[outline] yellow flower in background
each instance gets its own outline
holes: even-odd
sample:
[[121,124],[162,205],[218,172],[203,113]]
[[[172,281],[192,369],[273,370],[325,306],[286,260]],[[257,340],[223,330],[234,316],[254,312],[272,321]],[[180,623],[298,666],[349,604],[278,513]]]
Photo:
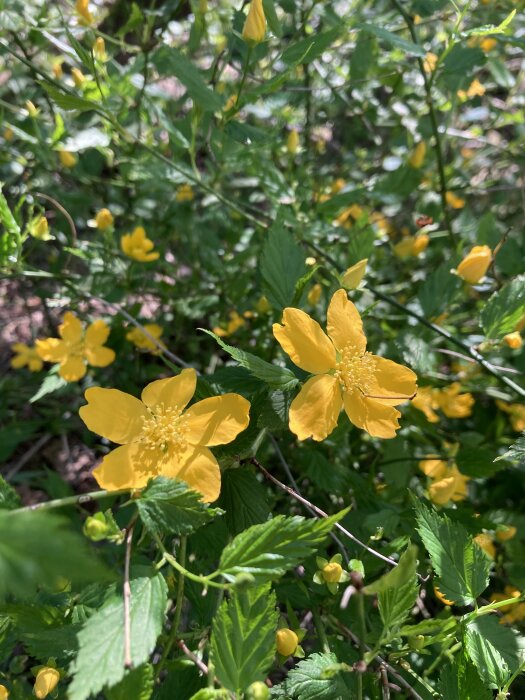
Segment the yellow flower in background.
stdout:
[[25,105],[27,111],[30,117],[35,118],[37,117],[40,111],[31,100],[26,100]]
[[108,58],[106,51],[105,42],[103,37],[98,36],[95,41],[92,48],[95,59],[101,62],[107,62]]
[[493,538],[487,533],[480,533],[473,538],[474,540],[479,546],[491,559],[495,559],[496,555],[496,549],[493,542]]
[[298,152],[300,143],[299,135],[297,129],[292,129],[289,133],[287,138],[286,147],[289,154],[294,155]]
[[472,407],[475,402],[474,398],[470,392],[461,393],[461,386],[459,382],[454,382],[439,392],[437,400],[442,411],[448,418],[464,418],[470,416],[472,412]]
[[426,145],[424,141],[420,141],[415,147],[410,157],[408,162],[412,167],[417,169],[421,168],[425,159],[426,151]]
[[415,257],[419,256],[427,247],[430,241],[428,234],[420,234],[416,236],[407,236],[394,246],[394,252],[396,256],[400,258]]
[[416,395],[412,401],[413,407],[423,412],[428,421],[432,423],[435,423],[439,421],[439,416],[435,411],[439,408],[439,404],[437,400],[438,390],[427,386],[419,387]]
[[59,155],[59,159],[62,165],[63,166],[69,169],[73,168],[77,163],[78,159],[76,155],[70,152],[63,150],[58,151]]
[[226,337],[232,334],[245,324],[245,321],[242,316],[240,316],[236,310],[230,312],[229,316],[229,320],[225,328],[219,327],[214,327],[213,332],[220,337]]
[[76,11],[80,16],[84,22],[84,23],[89,25],[94,23],[94,18],[89,9],[89,0],[77,0],[75,6]]
[[431,52],[427,52],[423,60],[423,66],[425,71],[429,73],[434,71],[436,67],[438,60],[438,56]]
[[517,404],[509,404],[500,400],[496,400],[496,404],[499,409],[510,415],[510,421],[513,428],[516,432],[521,432],[525,430],[525,405]]
[[147,238],[145,230],[142,226],[137,226],[131,234],[126,234],[121,237],[121,249],[126,256],[140,262],[149,262],[157,260],[160,254],[157,252],[152,252],[154,245],[153,241]]
[[316,305],[320,299],[322,294],[322,285],[318,283],[315,283],[308,293],[307,298],[308,303],[312,305]]
[[517,529],[515,526],[504,524],[500,526],[499,525],[496,531],[496,537],[500,542],[504,542],[514,538],[517,533]]
[[73,68],[71,71],[71,75],[74,83],[77,88],[80,88],[85,83],[86,79],[83,73],[77,68]]
[[[154,354],[160,354],[161,351],[157,345],[140,328],[135,327],[126,334],[126,339],[134,344],[138,349],[148,351]],[[160,343],[161,347],[166,347],[160,340],[163,332],[163,328],[157,324],[153,323],[154,324],[145,324],[143,327],[147,333]]]
[[346,181],[342,178],[337,178],[332,184],[330,189],[332,194],[336,194],[340,192],[345,186],[346,185]]
[[497,44],[497,40],[489,37],[483,38],[479,45],[482,50],[486,53],[490,52]]
[[340,226],[344,226],[345,225],[350,226],[353,222],[358,220],[364,213],[364,209],[359,205],[354,203],[348,207],[335,219],[335,223]]
[[522,347],[523,341],[521,334],[517,331],[507,334],[503,337],[503,341],[512,349],[519,349]]
[[242,33],[242,38],[247,42],[258,44],[264,40],[266,31],[266,20],[262,0],[252,0],[249,9],[244,25]]
[[341,278],[341,283],[344,288],[349,289],[357,289],[359,286],[366,272],[368,258],[366,258],[359,261],[359,262],[347,269]]
[[12,368],[19,369],[27,366],[31,372],[40,372],[43,366],[43,361],[37,352],[36,348],[33,346],[29,346],[23,343],[16,343],[11,345],[11,349],[15,354],[10,363]]
[[7,688],[3,685],[0,684],[0,700],[7,700],[9,696],[9,692]]
[[12,128],[8,126],[4,128],[3,136],[6,141],[12,141],[14,137],[14,132]]
[[273,333],[283,350],[297,366],[314,376],[307,380],[289,408],[289,429],[301,440],[311,437],[317,441],[324,440],[336,427],[340,411],[343,407],[352,423],[375,437],[394,438],[399,425],[400,412],[393,407],[413,398],[417,389],[415,373],[406,367],[366,351],[367,342],[358,310],[348,299],[346,291],[340,288],[333,296],[328,307],[327,336],[316,321],[300,309],[284,308],[282,322],[273,324]]
[[277,631],[276,636],[276,648],[278,653],[285,657],[293,656],[299,644],[299,639],[297,634],[293,630],[286,628],[282,628]]
[[463,259],[459,264],[456,271],[460,277],[470,284],[475,284],[481,280],[485,275],[492,261],[492,251],[486,244],[481,246],[474,246],[468,254]]
[[58,59],[53,62],[52,67],[52,71],[54,76],[57,80],[61,78],[62,78],[63,74],[62,63],[63,63],[61,59]]
[[[510,604],[500,607],[499,611],[507,613],[499,619],[500,624],[514,624],[523,621],[525,618],[525,603],[518,603],[516,604]],[[503,592],[497,592],[490,595],[490,602],[499,602],[507,600],[519,598],[521,595],[521,591],[513,585],[506,585]]]
[[470,85],[466,91],[462,90],[458,90],[457,94],[459,98],[464,100],[478,96],[483,96],[486,91],[485,87],[481,84],[479,80],[475,79]]
[[63,321],[58,330],[60,338],[51,338],[36,340],[37,353],[42,360],[60,364],[59,375],[68,382],[74,382],[84,378],[88,366],[99,367],[105,367],[111,364],[115,359],[115,352],[111,349],[104,346],[111,330],[101,318],[91,323],[85,332],[81,322],[76,315],[71,312],[66,312]]
[[446,200],[449,206],[454,209],[459,209],[464,208],[466,203],[465,199],[461,198],[451,191],[447,191],[445,197],[446,195]]
[[103,208],[98,211],[95,217],[95,222],[98,229],[104,231],[113,226],[114,218],[111,212],[108,208]]
[[39,700],[47,697],[56,687],[60,679],[60,674],[55,668],[49,667],[43,667],[38,672],[35,681],[33,693]]
[[428,489],[430,499],[437,505],[444,505],[451,501],[458,502],[466,499],[468,492],[467,484],[470,478],[460,473],[455,463],[450,466],[447,461],[436,458],[428,458],[419,462],[419,468],[433,481]]
[[439,589],[439,588],[436,584],[434,587],[434,593],[439,601],[443,604],[449,606],[451,606],[455,604],[455,602],[447,599]]
[[193,189],[191,185],[187,183],[182,185],[178,187],[175,198],[177,202],[183,202],[192,201],[194,198],[194,193]]
[[393,227],[384,214],[380,212],[372,212],[369,218],[370,222],[376,225],[380,232],[389,235],[393,232]]
[[230,443],[248,426],[250,403],[238,394],[230,393],[202,400],[185,409],[195,393],[197,378],[195,369],[185,369],[177,376],[152,382],[145,387],[140,400],[119,390],[96,387],[87,390],[84,395],[88,403],[79,410],[80,417],[89,429],[120,446],[105,456],[93,473],[100,487],[108,490],[144,488],[150,478],[161,476],[180,479],[202,494],[204,500],[208,502],[216,500],[220,491],[221,475],[219,466],[209,447]]

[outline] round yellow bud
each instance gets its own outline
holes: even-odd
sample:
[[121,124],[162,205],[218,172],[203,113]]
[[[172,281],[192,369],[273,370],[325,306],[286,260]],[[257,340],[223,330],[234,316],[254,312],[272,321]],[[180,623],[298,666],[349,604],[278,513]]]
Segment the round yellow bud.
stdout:
[[55,668],[47,667],[43,667],[37,674],[33,690],[35,697],[41,699],[46,698],[56,687],[60,679],[60,674]]
[[9,696],[9,692],[7,688],[4,685],[0,685],[0,700],[7,700]]
[[260,681],[256,681],[250,685],[247,689],[245,694],[246,700],[270,700],[270,692],[268,688],[264,682]]
[[114,218],[110,210],[106,208],[102,208],[95,216],[95,220],[97,228],[103,231],[111,227],[114,222]]
[[322,576],[326,583],[337,583],[340,581],[342,573],[342,568],[340,564],[336,562],[330,562],[324,566],[322,570]]
[[520,349],[523,343],[522,337],[519,332],[515,331],[504,336],[503,341],[512,349]]
[[50,238],[49,233],[49,227],[47,218],[44,216],[40,216],[36,221],[31,228],[31,235],[36,238],[40,240],[47,240]]
[[277,631],[276,636],[276,647],[279,654],[287,657],[293,655],[298,645],[299,641],[297,634],[292,629],[284,628]]

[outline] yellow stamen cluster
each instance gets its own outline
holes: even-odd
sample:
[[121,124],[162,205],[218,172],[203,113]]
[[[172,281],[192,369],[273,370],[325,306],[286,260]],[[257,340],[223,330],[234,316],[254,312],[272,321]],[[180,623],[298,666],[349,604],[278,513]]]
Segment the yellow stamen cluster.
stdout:
[[353,345],[347,345],[342,351],[340,358],[336,366],[335,376],[339,381],[343,391],[351,393],[359,389],[364,395],[370,393],[374,374],[374,364],[372,353],[366,352],[362,354]]
[[147,449],[154,450],[160,449],[166,452],[168,449],[177,450],[183,450],[187,444],[186,434],[188,430],[188,426],[184,424],[185,420],[182,414],[182,410],[177,407],[165,407],[162,403],[151,412],[151,417],[144,420],[141,435],[141,441]]

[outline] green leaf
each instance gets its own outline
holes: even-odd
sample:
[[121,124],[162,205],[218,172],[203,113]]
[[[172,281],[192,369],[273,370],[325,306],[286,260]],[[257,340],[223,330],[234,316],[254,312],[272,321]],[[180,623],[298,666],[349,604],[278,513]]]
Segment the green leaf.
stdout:
[[469,628],[474,630],[493,646],[503,658],[505,663],[509,668],[512,673],[516,672],[521,665],[525,662],[525,638],[514,629],[500,624],[498,617],[486,615],[477,618],[473,622],[469,624]]
[[66,93],[61,91],[52,85],[45,82],[40,83],[52,100],[59,108],[68,111],[76,110],[83,112],[96,110],[100,110],[101,106],[99,104],[78,96]]
[[505,661],[497,649],[474,628],[468,627],[466,631],[466,650],[482,679],[490,688],[500,689],[509,680],[511,673]]
[[428,319],[431,319],[447,310],[461,286],[461,280],[450,272],[451,264],[448,262],[444,262],[426,277],[424,282],[419,289],[418,296],[423,312]]
[[486,25],[476,28],[471,29],[461,33],[464,37],[471,36],[483,36],[491,34],[503,34],[512,21],[516,13],[516,8],[498,25]]
[[460,605],[471,605],[487,586],[491,563],[480,547],[476,545],[463,526],[458,523],[454,523],[446,516],[440,516],[434,511],[414,499],[414,504],[417,515],[417,528],[430,555],[432,565],[439,578],[438,585],[442,595]]
[[238,573],[250,573],[260,582],[276,579],[301,562],[319,547],[331,530],[334,524],[344,517],[348,509],[329,517],[321,519],[308,519],[298,516],[288,517],[279,515],[264,523],[252,526],[235,537],[223,550],[218,570],[228,580],[233,581]]
[[275,7],[273,0],[263,0],[263,4],[264,12],[269,27],[271,31],[276,37],[281,38],[283,34],[283,31]]
[[207,86],[200,71],[196,68],[194,64],[174,47],[163,46],[153,57],[152,61],[162,77],[163,76],[176,77],[187,89],[188,94],[199,106],[203,111],[214,111],[221,110],[223,102],[221,97]]
[[508,460],[516,463],[522,467],[525,467],[525,430],[515,443],[511,445],[509,449],[501,456],[497,457],[495,461],[504,460]]
[[29,403],[35,403],[45,396],[58,391],[68,385],[67,381],[57,374],[57,372],[54,367],[43,380],[37,392],[29,399]]
[[377,52],[377,43],[374,35],[369,32],[361,31],[358,35],[357,41],[350,60],[350,78],[353,83],[365,80],[371,67],[375,63]]
[[2,476],[0,476],[0,509],[10,510],[20,507],[20,498],[14,488],[8,484]]
[[334,653],[314,653],[302,661],[289,672],[287,677],[276,689],[282,693],[278,692],[276,697],[291,698],[298,700],[348,700],[352,695],[342,676],[343,672],[352,671],[348,664],[340,663]]
[[153,692],[155,684],[153,665],[146,663],[128,671],[122,680],[116,685],[105,691],[105,696],[106,700],[130,700],[131,697],[134,700],[149,700]]
[[219,506],[225,510],[225,519],[231,533],[237,534],[255,524],[265,522],[268,518],[270,511],[266,498],[265,489],[256,476],[253,470],[245,468],[228,469],[223,473]]
[[268,232],[261,256],[260,267],[263,290],[274,308],[279,310],[291,305],[295,295],[296,284],[307,270],[304,251],[298,244],[291,233],[277,222]]
[[466,660],[464,656],[456,657],[452,663],[445,666],[440,676],[439,689],[443,698],[447,700],[492,700],[493,696],[492,692],[484,686],[474,665]]
[[[78,635],[79,652],[69,671],[74,677],[69,689],[68,700],[84,700],[98,693],[105,687],[113,687],[125,677],[124,654],[124,604],[121,596],[113,596],[106,604],[89,618]],[[167,602],[167,587],[162,575],[158,573],[152,576],[144,576],[131,580],[130,622],[131,658],[134,668],[147,662],[163,626]]]
[[456,90],[465,80],[469,80],[473,68],[478,65],[482,65],[487,61],[484,52],[478,48],[468,48],[457,43],[452,49],[443,62],[443,78],[447,85],[452,90]]
[[525,275],[521,275],[516,277],[507,284],[499,291],[494,293],[487,302],[481,312],[480,318],[483,329],[488,339],[493,339],[500,338],[504,335],[513,331],[516,325],[525,313]]
[[151,533],[160,535],[169,534],[186,535],[197,529],[208,522],[219,513],[219,509],[210,508],[207,504],[202,502],[200,494],[190,489],[185,482],[158,476],[155,480],[150,480],[147,486],[142,492],[139,499],[134,501],[138,509],[140,517],[147,530]]
[[224,686],[239,696],[252,682],[264,680],[275,656],[275,636],[278,620],[275,594],[270,590],[271,584],[260,587],[234,591],[229,601],[223,601],[213,623],[211,643],[211,657],[217,677]]
[[485,478],[492,475],[504,466],[495,464],[493,451],[485,447],[470,445],[463,445],[458,451],[456,458],[456,463],[461,473],[472,478]]
[[0,267],[5,266],[15,261],[15,253],[21,245],[21,231],[19,226],[15,219],[3,194],[2,189],[4,185],[0,181],[0,221],[4,230],[0,238]]
[[383,576],[377,581],[365,587],[364,591],[368,594],[378,594],[379,611],[383,622],[385,632],[383,636],[388,636],[388,632],[402,624],[416,601],[419,588],[417,582],[417,546],[411,545],[400,557],[398,565]]
[[200,329],[215,339],[218,344],[235,360],[243,367],[247,369],[256,377],[275,389],[290,389],[294,387],[298,384],[298,380],[291,370],[271,364],[252,354],[229,345],[224,342],[221,338],[211,331],[204,329]]
[[424,48],[412,42],[402,38],[380,27],[368,23],[358,24],[356,28],[361,30],[366,33],[371,34],[384,41],[394,48],[400,49],[406,54],[415,56],[424,57],[426,53]]
[[307,64],[316,59],[330,47],[338,37],[341,31],[340,28],[334,28],[309,37],[305,38],[294,43],[285,50],[281,56],[281,60],[288,65]]

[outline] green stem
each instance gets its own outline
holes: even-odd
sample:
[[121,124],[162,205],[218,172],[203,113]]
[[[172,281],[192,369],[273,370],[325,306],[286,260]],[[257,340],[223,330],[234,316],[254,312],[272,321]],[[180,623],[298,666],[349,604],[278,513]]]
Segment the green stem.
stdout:
[[316,607],[312,607],[312,615],[314,624],[317,634],[319,641],[321,644],[323,652],[328,653],[331,651],[330,647],[323,622],[319,611]]
[[479,608],[464,616],[463,620],[465,624],[468,624],[479,617],[490,613],[497,609],[521,603],[525,601],[525,595],[523,595],[518,597],[492,603]]
[[83,494],[56,499],[12,510],[12,514],[42,510],[48,510],[75,505],[81,505],[95,501],[102,500],[108,498],[116,497],[125,493],[130,493],[131,489],[120,489],[113,491],[104,491],[106,490],[95,491]]
[[213,587],[221,589],[229,589],[231,584],[224,584],[218,583],[212,580],[217,574],[211,574],[207,576],[195,574],[189,571],[176,560],[176,558],[167,551],[158,535],[154,535],[155,542],[161,551],[163,556],[163,559],[181,574],[187,578],[206,587]]
[[[365,640],[366,634],[365,604],[364,603],[364,593],[360,591],[356,594],[357,602],[358,623],[359,633],[359,648],[361,661],[362,659],[363,661],[366,653],[366,644]],[[359,670],[357,673],[357,700],[363,700],[363,673]]]
[[245,83],[247,78],[251,57],[253,50],[252,46],[248,45],[248,49],[247,50],[240,83],[236,98],[235,105],[235,109],[234,114],[238,112],[239,108],[240,100]]
[[[175,612],[170,633],[160,660],[157,674],[158,678],[165,666],[168,657],[177,639],[181,617],[184,595],[185,575],[181,573],[178,579],[175,606]],[[181,536],[178,556],[181,566],[185,567],[186,562],[187,540],[187,536]]]

